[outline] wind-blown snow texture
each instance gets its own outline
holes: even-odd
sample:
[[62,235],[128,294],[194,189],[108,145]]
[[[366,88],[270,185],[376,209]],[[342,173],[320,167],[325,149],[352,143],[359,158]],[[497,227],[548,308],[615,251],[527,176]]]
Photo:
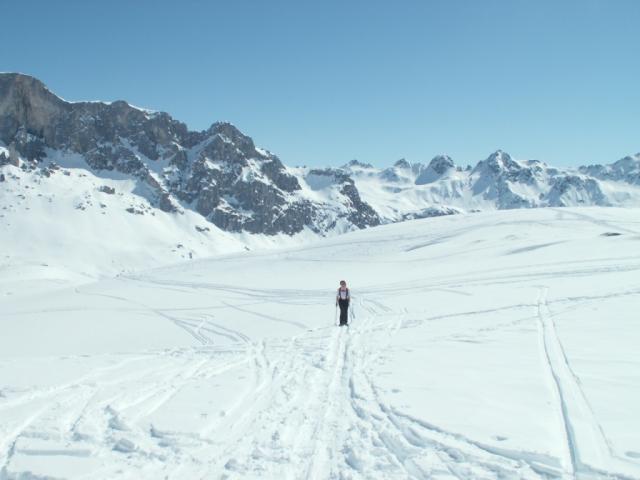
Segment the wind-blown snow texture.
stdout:
[[[252,139],[227,122],[214,123],[207,131],[193,132],[167,114],[140,109],[123,102],[66,102],[52,93],[38,79],[20,74],[0,74],[0,193],[22,189],[16,180],[31,181],[37,195],[39,188],[50,192],[52,212],[69,208],[68,188],[85,194],[84,206],[105,204],[110,216],[122,215],[129,230],[146,229],[149,222],[139,217],[154,214],[171,223],[193,227],[194,222],[216,231],[279,235],[329,235],[398,221],[471,211],[556,206],[640,206],[640,155],[630,156],[607,166],[595,165],[573,169],[556,169],[536,160],[518,160],[499,150],[472,168],[462,169],[449,156],[436,156],[428,165],[400,160],[391,167],[380,170],[354,160],[341,168],[286,167],[276,155],[255,146]],[[126,197],[126,205],[104,203],[96,189],[107,186],[113,190],[101,190]],[[32,208],[30,197],[21,191],[17,196],[25,208]],[[2,208],[18,200],[10,195],[2,199]],[[61,176],[73,174],[73,183]],[[188,221],[176,218],[186,214]]]
[[[637,313],[640,290],[640,210],[611,208],[549,208],[465,214],[411,221],[359,231],[301,246],[268,252],[246,252],[120,275],[116,278],[45,291],[12,291],[10,264],[0,271],[8,286],[0,303],[0,478],[184,479],[189,478],[492,479],[603,478],[640,479],[640,366]],[[340,276],[348,280],[354,297],[350,328],[335,328],[334,289]]]

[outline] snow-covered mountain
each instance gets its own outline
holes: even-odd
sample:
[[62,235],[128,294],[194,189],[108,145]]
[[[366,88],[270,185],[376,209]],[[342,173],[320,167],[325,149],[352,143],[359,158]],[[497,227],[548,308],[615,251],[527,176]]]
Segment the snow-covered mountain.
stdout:
[[580,170],[583,173],[599,179],[623,182],[636,185],[640,185],[640,153],[635,155],[625,157],[610,165],[605,166],[599,165],[592,165],[585,167],[581,167]]
[[385,222],[466,211],[561,206],[640,206],[640,154],[633,157],[627,157],[611,165],[560,169],[552,167],[538,160],[516,160],[505,152],[498,150],[472,168],[456,166],[451,157],[443,155],[437,156],[428,164],[413,164],[401,159],[390,168],[378,169],[354,160],[342,167],[354,180],[363,200],[370,204]]
[[[166,223],[184,224],[180,217],[189,218],[189,236],[196,227],[218,232],[243,232],[268,235],[333,234],[402,220],[471,211],[554,206],[640,206],[640,153],[607,166],[595,165],[573,169],[553,168],[538,160],[518,160],[499,150],[473,167],[461,168],[447,155],[436,156],[428,165],[400,160],[385,170],[355,160],[340,168],[286,167],[275,154],[255,146],[253,140],[228,123],[218,122],[205,131],[193,132],[167,114],[136,108],[124,102],[67,102],[49,91],[41,81],[23,74],[0,74],[0,179],[3,207],[18,202],[28,208],[48,191],[52,210],[107,208],[111,215],[122,215],[133,229],[147,228],[143,215],[156,216]],[[83,201],[66,196],[69,191],[82,195]],[[23,196],[15,199],[8,192]]]
[[[52,93],[36,78],[19,74],[0,74],[0,165],[11,165],[24,171],[37,171],[47,178],[61,167],[79,167],[99,177],[132,181],[140,201],[157,210],[173,214],[192,211],[225,231],[270,234],[296,234],[306,229],[319,233],[335,230],[341,231],[380,224],[379,217],[360,199],[351,179],[332,176],[331,184],[321,189],[315,188],[282,164],[278,157],[255,146],[253,140],[228,123],[215,123],[206,131],[194,132],[165,113],[140,109],[123,102],[66,102]],[[8,182],[18,171],[3,169],[1,178]],[[81,189],[83,181],[78,180],[76,187]],[[324,173],[307,172],[314,177]]]

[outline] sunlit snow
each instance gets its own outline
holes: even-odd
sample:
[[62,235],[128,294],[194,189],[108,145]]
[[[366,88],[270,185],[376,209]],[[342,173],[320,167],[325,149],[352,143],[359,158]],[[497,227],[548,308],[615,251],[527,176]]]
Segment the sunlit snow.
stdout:
[[[55,248],[34,252],[39,264],[16,289],[12,282],[25,266],[10,252],[18,238],[0,238],[5,251],[0,278],[0,478],[111,478],[346,479],[640,478],[640,367],[638,313],[640,294],[640,209],[569,208],[500,211],[408,221],[275,250],[247,251],[191,261],[161,255],[167,245],[154,245],[145,237],[130,246],[132,259],[138,254],[147,259],[112,278],[107,262],[82,242],[65,253],[70,277],[56,288],[31,288],[57,275],[46,271],[62,259]],[[351,326],[335,327],[334,288],[345,277],[353,294]],[[166,219],[146,216],[146,228],[165,229]],[[210,232],[236,250],[241,239]],[[131,243],[136,236],[122,225],[113,225]],[[108,258],[111,233],[105,232],[104,256]],[[90,274],[104,268],[110,273],[100,280]],[[128,256],[117,250],[113,255],[122,263]],[[155,262],[176,265],[148,269]],[[195,231],[191,246],[200,245]]]

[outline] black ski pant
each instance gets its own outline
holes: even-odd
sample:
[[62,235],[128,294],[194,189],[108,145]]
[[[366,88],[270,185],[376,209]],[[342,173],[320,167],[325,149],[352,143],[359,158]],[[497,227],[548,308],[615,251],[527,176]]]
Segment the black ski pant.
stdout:
[[349,300],[338,299],[338,303],[340,308],[340,325],[347,325],[348,323],[348,314]]

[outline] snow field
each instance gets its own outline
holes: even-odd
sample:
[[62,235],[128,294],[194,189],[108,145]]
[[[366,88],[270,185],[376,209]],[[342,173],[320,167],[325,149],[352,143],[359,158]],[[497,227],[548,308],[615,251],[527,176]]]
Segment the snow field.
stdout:
[[[240,253],[125,274],[115,278],[3,300],[0,306],[0,478],[226,478],[445,479],[640,478],[640,418],[633,413],[640,402],[640,359],[637,353],[637,308],[640,291],[640,210],[591,208],[502,211],[413,221],[357,232],[301,246],[273,251]],[[353,296],[351,327],[335,328],[334,290],[340,277],[348,280]]]

